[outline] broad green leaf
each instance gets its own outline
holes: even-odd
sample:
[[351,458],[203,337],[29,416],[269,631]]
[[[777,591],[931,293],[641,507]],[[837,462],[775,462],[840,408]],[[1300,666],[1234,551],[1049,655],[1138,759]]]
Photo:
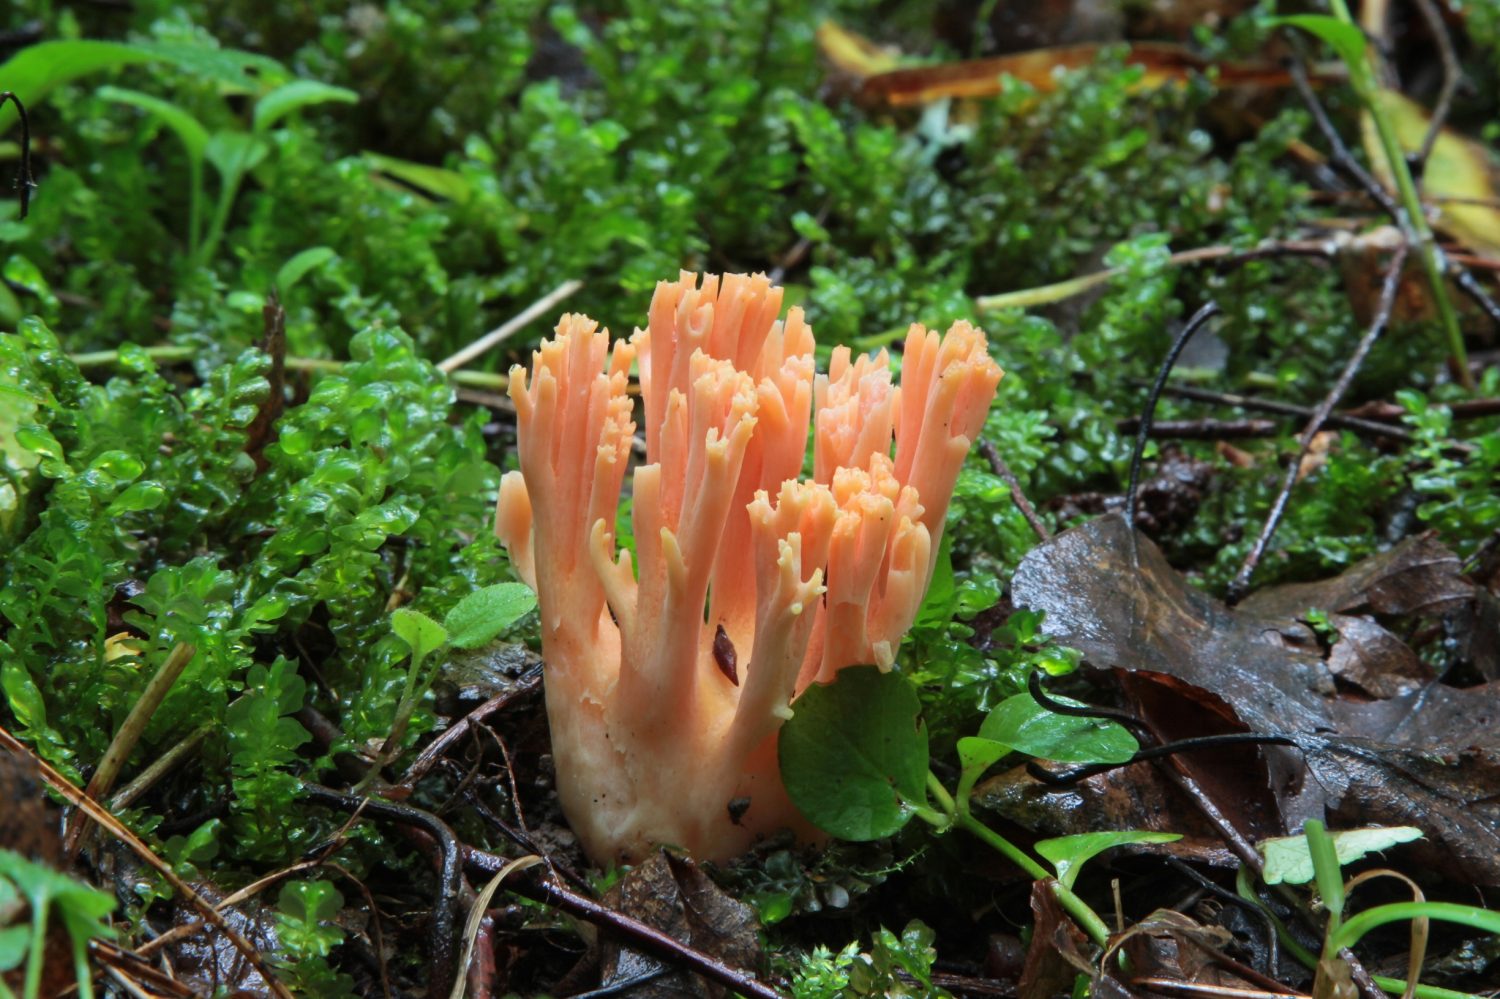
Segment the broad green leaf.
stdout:
[[224,93],[247,93],[284,79],[288,74],[286,68],[275,59],[262,54],[230,48],[223,48],[196,42],[144,42],[136,44],[154,58],[169,62],[197,77],[215,81]]
[[905,679],[896,673],[883,674],[874,666],[860,666],[841,671],[832,685],[811,685],[793,705],[794,715],[782,728],[779,740],[779,758],[784,786],[799,811],[822,830],[842,839],[861,841],[882,838],[899,830],[925,801],[925,785],[929,759],[927,731],[921,721],[918,696]]
[[522,583],[506,582],[491,585],[470,593],[451,609],[443,621],[450,643],[458,649],[472,649],[484,645],[513,625],[536,606],[536,598],[531,589]]
[[1083,865],[1099,853],[1117,846],[1138,843],[1165,843],[1179,840],[1181,835],[1170,832],[1128,831],[1110,831],[1080,834],[1038,841],[1035,847],[1038,853],[1053,865],[1060,883],[1069,888],[1073,886]]
[[[1258,845],[1265,860],[1264,880],[1269,884],[1283,883],[1304,884],[1312,881],[1316,873],[1306,835],[1267,839]],[[1368,854],[1421,838],[1423,833],[1415,827],[1400,826],[1396,827],[1371,827],[1330,833],[1340,865],[1348,864]]]
[[[154,60],[159,56],[145,47],[115,42],[79,39],[63,41],[44,41],[21,50],[0,67],[0,91],[8,90],[18,94],[29,109],[37,105],[55,88],[80,77],[109,68]],[[7,130],[17,121],[17,112],[8,102],[0,111],[0,132]]]
[[460,174],[455,171],[400,159],[366,151],[365,157],[375,168],[406,184],[435,196],[458,202],[467,200],[472,192],[468,181]]
[[148,94],[133,90],[107,85],[99,88],[98,95],[104,99],[132,106],[158,118],[178,136],[193,163],[202,163],[209,141],[209,133],[198,120],[185,110],[177,105]]
[[329,246],[315,246],[301,251],[286,261],[278,271],[274,281],[274,287],[283,296],[305,275],[323,265],[336,256],[336,252]]
[[[252,68],[266,75],[281,75],[286,72],[275,60],[255,54],[182,43],[126,43],[86,39],[45,41],[27,47],[0,66],[0,91],[9,90],[18,94],[29,109],[41,103],[53,89],[76,79],[111,68],[156,61],[171,62],[202,77],[208,77],[234,89],[249,90],[256,82],[246,71]],[[0,111],[0,135],[12,127],[18,119],[14,107],[8,103]]]
[[[1041,759],[1085,763],[1122,763],[1128,761],[1139,748],[1136,740],[1124,727],[1110,720],[1057,714],[1037,703],[1029,693],[1020,693],[1005,700],[987,716],[980,729],[980,736]],[[1059,699],[1070,705],[1076,702]]]
[[406,608],[398,608],[391,613],[392,631],[409,646],[413,663],[418,664],[428,655],[443,644],[447,637],[447,633],[441,624],[419,611]]
[[283,117],[302,108],[323,103],[335,102],[348,104],[357,103],[359,95],[354,91],[313,80],[298,79],[285,84],[265,95],[256,103],[253,114],[253,127],[256,132],[264,132]]

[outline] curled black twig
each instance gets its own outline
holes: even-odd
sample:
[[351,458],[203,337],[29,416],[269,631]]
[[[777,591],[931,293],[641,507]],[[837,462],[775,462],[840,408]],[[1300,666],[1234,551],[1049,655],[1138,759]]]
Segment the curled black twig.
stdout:
[[446,823],[424,810],[381,799],[346,793],[305,781],[303,790],[309,800],[347,812],[359,811],[364,815],[389,821],[417,829],[431,837],[438,844],[440,855],[440,875],[438,892],[433,904],[429,931],[430,951],[426,958],[433,972],[427,994],[435,999],[449,994],[457,971],[456,932],[459,897],[463,886],[463,852],[457,837]]
[[[1027,772],[1036,779],[1051,786],[1068,786],[1092,776],[1141,762],[1164,758],[1186,751],[1242,744],[1299,745],[1291,736],[1257,733],[1231,733],[1219,735],[1193,737],[1140,750],[1125,762],[1091,764],[1060,771],[1049,770],[1036,761],[1027,763]],[[1075,717],[1097,718],[1115,721],[1132,730],[1138,738],[1151,736],[1149,727],[1144,721],[1125,711],[1089,705],[1075,704],[1059,700],[1048,693],[1042,683],[1040,672],[1034,671],[1028,676],[1028,691],[1036,702],[1054,713]]]
[[1040,671],[1034,671],[1028,676],[1028,690],[1034,700],[1043,707],[1056,714],[1074,717],[1098,718],[1116,721],[1139,735],[1146,734],[1149,730],[1145,722],[1125,711],[1063,701],[1052,696],[1043,685]]
[[1096,775],[1138,763],[1167,757],[1191,750],[1218,748],[1246,744],[1298,746],[1297,741],[1289,736],[1246,732],[1188,738],[1137,751],[1129,760],[1118,763],[1089,764],[1061,771],[1051,771],[1032,760],[1027,765],[1028,774],[1045,784],[1052,786],[1069,786]]
[[1136,500],[1143,452],[1150,433],[1156,407],[1170,373],[1186,344],[1199,329],[1211,318],[1220,312],[1218,305],[1211,301],[1197,311],[1179,333],[1164,359],[1141,416],[1134,450],[1131,459],[1129,483],[1126,496],[1124,514],[1128,528],[1134,531]]
[[14,185],[18,190],[18,197],[20,210],[19,217],[23,220],[27,217],[31,192],[36,186],[32,176],[30,155],[31,147],[28,116],[24,105],[18,96],[10,91],[0,92],[0,108],[8,101],[15,105],[21,127],[20,164]]

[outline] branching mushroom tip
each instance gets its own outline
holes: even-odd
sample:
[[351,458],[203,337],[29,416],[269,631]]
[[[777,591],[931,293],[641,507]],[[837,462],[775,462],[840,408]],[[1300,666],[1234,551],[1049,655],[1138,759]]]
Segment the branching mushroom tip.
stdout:
[[[608,333],[587,317],[566,314],[526,368],[512,369],[511,393],[517,408],[520,469],[502,480],[495,527],[519,574],[538,594],[558,789],[565,812],[590,856],[601,863],[638,859],[656,843],[676,844],[705,859],[727,859],[780,828],[810,831],[784,794],[777,771],[775,739],[802,689],[856,663],[889,666],[925,595],[952,490],[1002,377],[980,330],[959,321],[942,337],[915,324],[908,333],[897,387],[885,352],[853,359],[847,346],[834,349],[828,375],[814,374],[812,331],[796,307],[779,320],[783,292],[764,276],[684,274],[656,287],[646,328],[611,346]],[[639,373],[646,457],[631,473],[633,555],[615,541],[616,516],[636,428],[627,378],[634,364]],[[816,404],[813,480],[799,479]]]

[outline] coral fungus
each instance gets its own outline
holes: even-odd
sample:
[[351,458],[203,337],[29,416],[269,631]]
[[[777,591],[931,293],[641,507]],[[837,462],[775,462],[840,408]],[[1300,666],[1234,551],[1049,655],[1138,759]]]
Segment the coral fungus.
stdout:
[[[558,790],[571,825],[596,862],[637,859],[655,843],[677,844],[703,858],[725,859],[779,828],[807,828],[786,797],[777,771],[776,734],[802,689],[858,662],[888,667],[925,594],[954,482],[1002,377],[980,330],[960,321],[943,338],[914,324],[906,340],[899,388],[886,355],[852,358],[848,347],[835,348],[828,375],[814,373],[812,331],[797,308],[778,321],[782,292],[763,276],[685,274],[656,288],[646,328],[610,347],[608,334],[584,316],[566,315],[526,369],[513,368],[511,393],[518,410],[520,468],[502,481],[495,528],[519,572],[538,594]],[[637,360],[646,454],[631,476],[635,557],[615,544],[616,514],[636,427],[627,378]],[[813,481],[799,479],[815,408]]]

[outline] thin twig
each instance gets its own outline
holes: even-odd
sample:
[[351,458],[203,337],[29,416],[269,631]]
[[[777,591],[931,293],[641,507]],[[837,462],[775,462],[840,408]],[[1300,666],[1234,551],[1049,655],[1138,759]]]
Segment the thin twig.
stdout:
[[1401,224],[1402,214],[1396,203],[1382,185],[1355,158],[1333,125],[1321,101],[1311,87],[1303,60],[1299,57],[1290,61],[1289,74],[1303,102],[1313,117],[1315,124],[1329,146],[1332,163],[1346,172],[1372,200],[1376,202],[1384,213]]
[[509,320],[438,363],[437,368],[446,373],[452,373],[507,339],[572,295],[583,287],[583,282],[570,278]]
[[1443,69],[1441,88],[1437,102],[1432,111],[1427,131],[1417,153],[1409,158],[1409,165],[1415,180],[1420,184],[1427,161],[1447,119],[1461,78],[1461,69],[1452,40],[1440,13],[1432,0],[1416,0],[1416,5],[1437,45]]
[[1134,529],[1136,500],[1142,459],[1157,404],[1170,373],[1182,351],[1193,335],[1214,316],[1220,313],[1218,305],[1211,300],[1196,311],[1175,339],[1161,365],[1142,414],[1130,466],[1130,472],[1124,512],[1127,527],[1132,533]]
[[1297,742],[1290,737],[1282,735],[1269,735],[1253,732],[1239,732],[1216,735],[1191,737],[1139,750],[1127,761],[1115,763],[1084,764],[1067,770],[1052,771],[1035,760],[1029,761],[1026,766],[1027,773],[1042,783],[1056,787],[1075,785],[1085,779],[1138,763],[1159,759],[1194,750],[1213,749],[1245,744],[1264,745],[1297,746]]
[[1233,606],[1248,593],[1250,580],[1284,513],[1293,488],[1297,481],[1302,461],[1333,410],[1346,392],[1375,343],[1388,325],[1409,248],[1402,244],[1394,253],[1384,283],[1376,314],[1368,329],[1357,345],[1336,382],[1313,413],[1300,438],[1297,454],[1288,465],[1281,487],[1258,536],[1234,580],[1230,583],[1227,593],[1228,602]]
[[[449,377],[455,385],[500,391],[505,391],[510,384],[507,374],[461,370],[450,373]],[[322,358],[288,356],[283,359],[286,370],[310,373],[339,374],[351,362]],[[184,363],[194,360],[201,351],[195,346],[168,344],[141,348],[141,353],[157,363]],[[118,365],[119,350],[102,350],[69,355],[69,359],[81,370]],[[633,382],[628,391],[634,394],[640,391]]]
[[[1281,428],[1276,421],[1264,419],[1225,420],[1211,419],[1192,420],[1157,421],[1152,424],[1150,433],[1151,439],[1224,440],[1269,437],[1279,435]],[[1126,434],[1138,432],[1141,420],[1137,417],[1129,417],[1116,421],[1116,431]]]
[[20,98],[11,91],[0,92],[0,108],[8,101],[15,105],[21,127],[20,164],[13,186],[18,189],[19,219],[23,220],[27,217],[32,190],[36,188],[31,169],[31,144],[27,112]]
[[[1308,419],[1315,413],[1312,408],[1285,402],[1211,390],[1193,386],[1170,384],[1163,389],[1164,394],[1209,403]],[[1369,435],[1389,438],[1409,443],[1415,440],[1407,429],[1364,418],[1331,413],[1325,423],[1329,426],[1335,426]],[[1133,378],[1130,383],[1143,386],[1150,384]]]
[[1165,858],[1167,864],[1193,881],[1204,890],[1246,911],[1265,924],[1267,931],[1267,970],[1272,980],[1280,977],[1279,957],[1279,942],[1274,921],[1266,910],[1211,880],[1185,862],[1168,854]]
[[541,685],[542,669],[538,666],[526,671],[518,680],[516,685],[493,696],[453,724],[425,747],[398,783],[399,787],[411,788],[426,775],[438,758],[467,733],[471,725],[486,718],[516,699],[533,693]]
[[[1380,152],[1395,188],[1398,210],[1390,215],[1421,263],[1429,287],[1431,300],[1448,344],[1449,364],[1457,381],[1468,391],[1476,389],[1469,367],[1463,333],[1446,284],[1445,276],[1449,268],[1437,243],[1394,125],[1383,102],[1378,70],[1381,65],[1368,51],[1349,64],[1349,79],[1361,102],[1378,141]],[[1351,28],[1359,28],[1345,0],[1329,0],[1330,9],[1336,18]]]
[[[84,792],[88,797],[98,800],[110,792],[121,770],[159,707],[196,654],[196,645],[180,642],[172,648],[138,698],[108,746]],[[65,852],[71,857],[79,847],[82,825],[80,815],[76,814],[69,821],[65,839]]]
[[1483,288],[1466,268],[1454,267],[1454,280],[1457,286],[1489,316],[1496,324],[1500,326],[1500,306]]
[[34,760],[43,779],[49,786],[127,846],[143,861],[159,874],[209,922],[222,932],[253,969],[260,975],[268,988],[280,999],[293,999],[292,995],[274,974],[255,948],[200,894],[183,880],[167,862],[158,856],[116,818],[45,761],[35,756],[28,747],[0,725],[0,746],[30,757]]
[[[683,966],[744,995],[764,999],[782,999],[776,992],[747,972],[733,968],[651,926],[579,894],[556,881],[533,874],[510,881],[506,889],[524,897],[555,906],[569,914],[618,933],[630,940],[637,949]],[[347,794],[306,782],[303,789],[312,800],[346,811],[362,808],[365,815],[414,828],[437,840],[442,851],[445,877],[456,854],[472,870],[491,876],[500,872],[510,860],[460,843],[451,828],[430,813],[390,801]],[[454,877],[454,903],[462,868]],[[451,983],[451,967],[445,979]]]
[[[743,995],[757,999],[782,999],[779,993],[749,972],[732,967],[652,926],[573,891],[533,869],[509,884],[508,890],[527,898],[555,906],[567,914],[618,934],[628,940],[633,948],[685,968]],[[503,868],[507,860],[481,850],[464,846],[466,863],[472,870],[492,875]]]
[[[1301,256],[1332,259],[1342,250],[1343,244],[1337,239],[1268,241],[1247,250],[1221,244],[1176,252],[1167,258],[1164,265],[1170,267],[1212,264],[1225,269],[1262,259],[1290,256]],[[1105,283],[1124,272],[1124,268],[1109,268],[1046,285],[975,298],[975,308],[982,313],[1011,308],[1027,308],[1064,301]]]
[[993,473],[1006,482],[1010,490],[1013,501],[1039,539],[1045,541],[1051,539],[1051,533],[1042,522],[1033,506],[1025,496],[1018,480],[992,442],[986,439],[980,438],[977,446],[990,465]]
[[127,807],[165,775],[190,756],[213,730],[217,724],[211,721],[201,725],[150,763],[148,767],[109,800],[110,811],[118,811]]

